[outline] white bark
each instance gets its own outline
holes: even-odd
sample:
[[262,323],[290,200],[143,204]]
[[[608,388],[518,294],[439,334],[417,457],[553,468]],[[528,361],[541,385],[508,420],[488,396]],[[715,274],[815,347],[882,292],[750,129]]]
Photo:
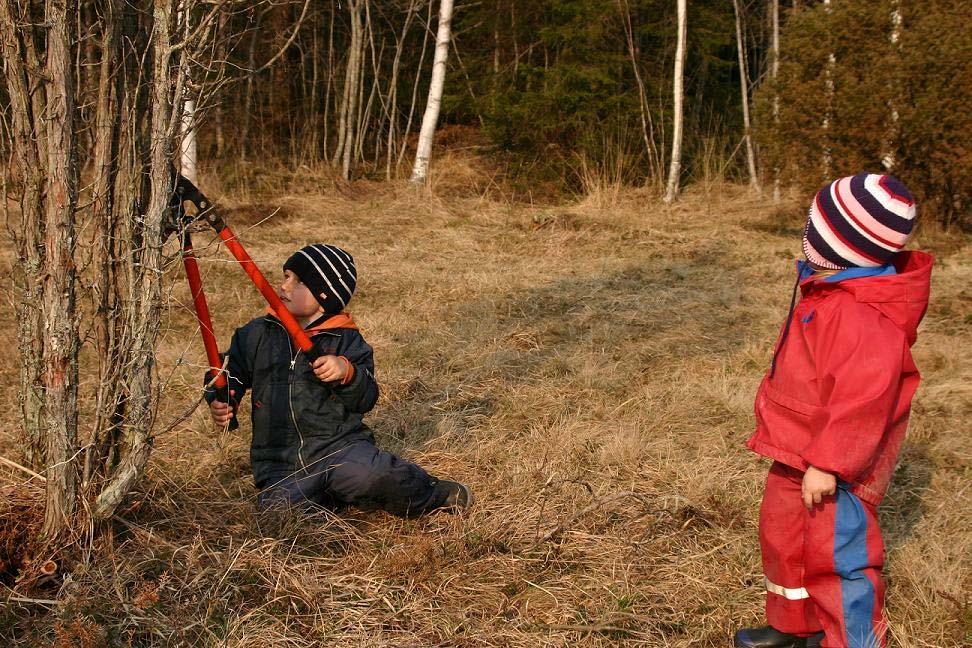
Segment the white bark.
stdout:
[[[894,91],[889,102],[890,121],[887,139],[885,143],[885,151],[882,157],[882,164],[886,171],[891,172],[896,164],[896,159],[894,149],[897,140],[899,115]],[[899,0],[892,0],[891,22],[892,26],[890,41],[893,48],[899,49],[902,29],[902,19]],[[892,88],[897,89],[896,85]]]
[[650,181],[659,184],[662,171],[655,144],[654,130],[645,87],[640,71],[634,37],[630,9],[627,0],[618,0],[619,9],[622,14],[625,30],[629,56],[639,92],[640,119],[643,139],[648,160]]
[[388,112],[389,120],[386,149],[386,179],[391,181],[392,173],[392,163],[396,141],[396,131],[398,120],[398,95],[397,91],[401,59],[404,43],[406,39],[412,22],[417,10],[416,0],[410,0],[401,35],[396,37],[396,48],[392,66]]
[[195,101],[191,99],[185,99],[181,124],[180,166],[181,174],[193,184],[198,184],[197,177],[197,141],[194,121],[195,117]]
[[428,100],[421,127],[413,170],[410,182],[414,184],[422,184],[426,182],[434,135],[441,106],[441,100],[445,77],[449,45],[453,4],[453,0],[441,0],[432,75],[430,85]]
[[677,0],[678,28],[677,46],[674,67],[673,94],[674,98],[672,155],[670,163],[668,181],[664,201],[671,204],[679,195],[679,183],[681,168],[681,157],[683,122],[684,76],[684,65],[686,53],[687,22],[686,18],[687,8],[687,0]]
[[[771,78],[774,88],[773,104],[772,111],[775,130],[779,125],[780,103],[778,88],[775,87],[778,79],[779,71],[780,43],[779,4],[779,0],[770,0],[771,6]],[[774,170],[774,179],[773,198],[774,202],[779,202],[781,198],[780,179],[781,171],[777,160]]]
[[[825,110],[822,124],[825,140],[823,155],[823,175],[826,180],[829,180],[832,174],[832,148],[830,144],[830,126],[832,119],[834,92],[834,72],[836,65],[836,55],[832,52],[828,54],[828,59],[825,71]],[[831,9],[831,0],[824,0],[825,11],[829,12]]]
[[739,0],[733,0],[734,9],[738,57],[740,72],[741,95],[744,125],[744,139],[746,150],[748,171],[750,178],[749,184],[751,189],[759,193],[761,189],[757,173],[754,149],[751,134],[751,119],[749,103],[749,79],[745,43],[742,26],[742,18]]

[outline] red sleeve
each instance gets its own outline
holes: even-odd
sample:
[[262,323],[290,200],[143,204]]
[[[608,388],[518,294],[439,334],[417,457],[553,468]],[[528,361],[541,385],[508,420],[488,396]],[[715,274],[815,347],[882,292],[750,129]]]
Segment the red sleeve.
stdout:
[[871,465],[889,425],[900,391],[904,350],[908,348],[905,334],[884,315],[867,305],[843,302],[828,316],[818,317],[820,327],[814,347],[815,368],[822,407],[810,420],[813,439],[800,455],[812,466],[837,475],[840,480],[854,484],[863,472]]

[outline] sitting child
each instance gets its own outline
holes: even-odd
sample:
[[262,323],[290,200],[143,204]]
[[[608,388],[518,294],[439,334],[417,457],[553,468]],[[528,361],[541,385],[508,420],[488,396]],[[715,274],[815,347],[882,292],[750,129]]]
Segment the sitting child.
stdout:
[[[790,311],[779,337],[773,359],[756,396],[757,429],[747,444],[753,451],[774,460],[766,482],[759,523],[768,626],[737,631],[734,646],[747,648],[822,647],[876,648],[885,645],[883,547],[877,512],[895,467],[920,375],[909,351],[928,303],[932,258],[927,253],[903,251],[912,231],[916,204],[903,184],[891,176],[863,173],[835,181],[819,191],[811,207],[802,242],[807,261],[799,264]],[[802,299],[795,303],[798,286]]]
[[372,432],[361,418],[377,403],[378,386],[374,376],[373,350],[365,341],[346,308],[356,286],[357,272],[352,256],[334,245],[317,244],[301,248],[284,263],[284,279],[277,292],[284,304],[323,354],[312,365],[293,344],[284,326],[271,314],[255,319],[235,331],[228,353],[227,367],[232,406],[207,395],[214,423],[225,427],[246,391],[251,391],[252,427],[251,463],[261,509],[276,504],[308,507],[321,506],[330,508],[349,505],[368,510],[379,508],[400,517],[413,517],[439,510],[458,512],[472,505],[470,488],[461,483],[437,479],[418,466],[376,447]]

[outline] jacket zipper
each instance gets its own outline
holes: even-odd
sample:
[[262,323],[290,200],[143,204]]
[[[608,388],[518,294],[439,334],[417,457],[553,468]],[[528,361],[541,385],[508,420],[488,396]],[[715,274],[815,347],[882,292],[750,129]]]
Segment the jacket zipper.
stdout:
[[306,472],[307,468],[303,455],[304,442],[304,438],[297,422],[292,400],[292,388],[295,376],[294,373],[297,360],[301,351],[294,352],[293,345],[289,334],[281,323],[274,319],[270,318],[264,318],[268,321],[272,321],[283,329],[288,343],[288,348],[291,359],[289,366],[288,379],[288,406],[293,424],[299,440],[298,453],[298,457],[301,468]]
[[299,350],[295,355],[289,334],[287,334],[286,329],[281,323],[275,322],[284,329],[288,344],[288,349],[291,360],[289,365],[288,380],[288,406],[294,428],[298,435],[299,442],[298,451],[298,459],[301,467],[306,473],[307,467],[303,455],[304,439],[296,418],[292,400],[292,390],[295,378],[294,373],[297,360],[299,356]]

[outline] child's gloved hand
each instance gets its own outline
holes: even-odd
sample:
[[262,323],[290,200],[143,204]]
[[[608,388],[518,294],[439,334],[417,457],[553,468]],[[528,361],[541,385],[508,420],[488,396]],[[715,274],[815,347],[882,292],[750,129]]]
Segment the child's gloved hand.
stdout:
[[814,504],[820,504],[824,495],[833,495],[836,490],[836,478],[833,474],[825,472],[810,466],[805,473],[802,484],[802,495],[805,506],[808,510],[812,510]]
[[[216,400],[209,404],[211,415],[215,424],[220,427],[225,427],[233,417],[234,411],[232,407],[227,403]],[[232,401],[235,391],[231,390],[229,395]]]
[[339,382],[342,384],[347,384],[353,376],[353,367],[348,359],[343,356],[326,355],[322,355],[313,362],[312,366],[315,376],[323,382]]

